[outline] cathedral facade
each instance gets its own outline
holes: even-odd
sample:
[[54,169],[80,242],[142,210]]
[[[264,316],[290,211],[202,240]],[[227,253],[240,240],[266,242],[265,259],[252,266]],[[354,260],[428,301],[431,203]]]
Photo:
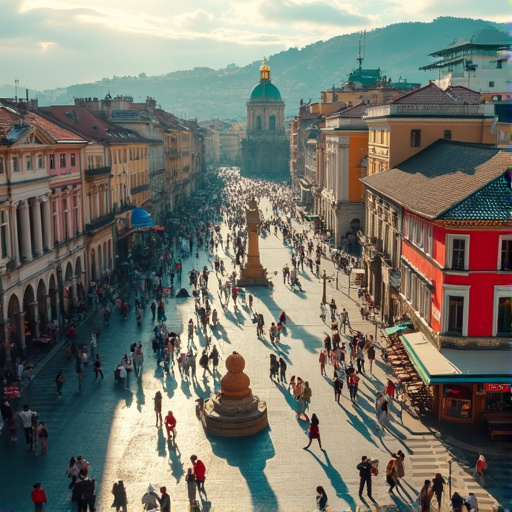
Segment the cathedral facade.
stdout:
[[290,150],[289,139],[286,135],[284,121],[284,110],[285,104],[277,87],[270,80],[270,69],[265,59],[260,69],[260,81],[253,89],[247,105],[247,123],[246,138],[242,140],[242,160],[241,173],[245,176],[280,179],[287,179],[289,175],[289,160]]

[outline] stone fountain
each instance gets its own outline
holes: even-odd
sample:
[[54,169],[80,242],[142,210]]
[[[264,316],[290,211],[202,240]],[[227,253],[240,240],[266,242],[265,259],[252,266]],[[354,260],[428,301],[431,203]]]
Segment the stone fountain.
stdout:
[[250,379],[244,372],[245,360],[239,353],[233,352],[226,360],[227,373],[221,380],[221,391],[216,397],[208,399],[204,402],[203,411],[201,418],[205,429],[208,433],[224,437],[241,437],[253,435],[267,427],[268,423],[266,403],[253,394],[249,387]]

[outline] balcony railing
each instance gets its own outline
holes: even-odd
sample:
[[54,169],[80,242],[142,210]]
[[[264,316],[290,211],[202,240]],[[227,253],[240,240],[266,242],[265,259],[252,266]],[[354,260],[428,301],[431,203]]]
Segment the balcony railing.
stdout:
[[90,169],[86,169],[85,172],[85,176],[88,177],[94,177],[103,175],[107,175],[111,173],[111,166],[106,166],[97,168]]
[[136,187],[132,187],[130,190],[131,195],[133,195],[149,190],[149,184],[145,184]]
[[86,232],[89,234],[93,234],[102,228],[113,222],[115,217],[115,212],[110,213],[102,216],[95,219],[86,225]]

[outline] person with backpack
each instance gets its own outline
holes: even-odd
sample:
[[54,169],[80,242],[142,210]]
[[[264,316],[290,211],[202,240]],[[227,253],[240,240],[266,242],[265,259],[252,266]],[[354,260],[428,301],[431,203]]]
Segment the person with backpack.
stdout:
[[389,487],[388,493],[393,494],[393,490],[397,483],[398,477],[396,465],[396,454],[392,454],[392,458],[389,461],[386,467],[386,482],[388,483]]

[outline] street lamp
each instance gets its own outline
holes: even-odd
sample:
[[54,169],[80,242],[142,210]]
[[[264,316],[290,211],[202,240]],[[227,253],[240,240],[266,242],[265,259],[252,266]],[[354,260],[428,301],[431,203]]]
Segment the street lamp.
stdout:
[[324,269],[323,274],[323,289],[322,304],[326,304],[327,303],[326,292],[326,283],[327,275],[326,277],[326,272]]

